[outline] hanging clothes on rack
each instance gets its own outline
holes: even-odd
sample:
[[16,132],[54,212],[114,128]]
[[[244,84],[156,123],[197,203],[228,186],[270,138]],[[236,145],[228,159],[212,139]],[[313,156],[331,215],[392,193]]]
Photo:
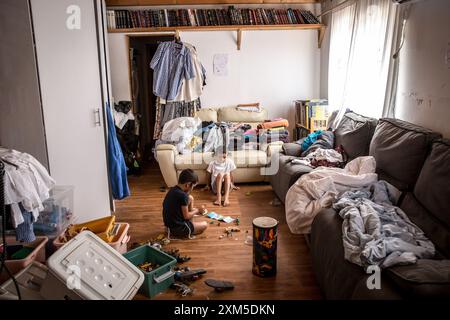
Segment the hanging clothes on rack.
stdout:
[[201,104],[200,97],[203,91],[203,88],[206,83],[206,71],[199,59],[195,47],[190,44],[177,41],[161,42],[151,62],[150,67],[154,70],[153,85],[153,91],[157,98],[155,112],[154,140],[160,139],[162,130],[165,123],[179,117],[194,117],[197,111],[201,109]]
[[156,109],[156,115],[154,131],[154,140],[160,139],[163,127],[167,122],[176,118],[183,117],[193,117],[196,115],[197,111],[201,109],[201,102],[199,97],[196,100],[188,102],[183,101],[179,102],[169,102],[166,104],[160,104],[160,98],[157,98]]
[[14,150],[0,147],[0,159],[5,165],[4,188],[5,205],[10,205],[11,213],[11,219],[13,226],[17,230],[16,237],[17,241],[22,241],[29,242],[35,239],[32,224],[37,220],[40,211],[44,210],[43,202],[50,197],[50,191],[56,183],[50,176],[45,168],[31,155]]

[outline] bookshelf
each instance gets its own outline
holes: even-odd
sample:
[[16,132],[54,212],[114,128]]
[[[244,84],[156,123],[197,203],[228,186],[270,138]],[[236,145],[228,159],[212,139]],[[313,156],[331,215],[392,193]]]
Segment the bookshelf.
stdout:
[[117,6],[145,6],[154,5],[152,6],[161,5],[205,5],[228,4],[303,4],[320,3],[321,0],[106,0],[106,4],[108,7]]
[[229,7],[228,11],[225,9],[181,9],[169,10],[165,9],[161,10],[115,10],[113,6],[108,12],[115,13],[115,17],[108,17],[108,33],[143,33],[166,32],[173,32],[178,36],[180,31],[237,31],[236,42],[238,51],[240,50],[243,31],[268,30],[318,30],[318,47],[320,48],[325,34],[326,26],[320,23],[318,19],[309,11],[296,9],[265,9],[261,8],[249,9],[234,9],[234,7]]

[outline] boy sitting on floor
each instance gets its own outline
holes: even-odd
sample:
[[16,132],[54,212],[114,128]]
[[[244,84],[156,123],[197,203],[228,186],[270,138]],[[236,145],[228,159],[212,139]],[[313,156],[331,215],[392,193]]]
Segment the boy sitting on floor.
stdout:
[[193,217],[200,214],[198,209],[194,207],[194,198],[190,194],[198,182],[198,176],[192,169],[186,169],[180,173],[177,185],[168,191],[163,202],[163,218],[165,226],[169,229],[170,234],[179,237],[191,236],[191,234],[200,234],[208,227],[207,222],[203,221],[199,222],[194,222]]

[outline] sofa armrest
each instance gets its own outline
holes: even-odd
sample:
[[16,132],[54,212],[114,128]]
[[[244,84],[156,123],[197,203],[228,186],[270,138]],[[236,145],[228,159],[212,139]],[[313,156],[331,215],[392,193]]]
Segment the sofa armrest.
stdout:
[[282,145],[282,150],[285,155],[290,156],[300,157],[301,153],[302,153],[301,144],[295,143],[286,143]]
[[177,150],[176,146],[175,146],[171,144],[159,144],[156,149],[157,151],[168,150],[174,150],[172,151],[177,152]]
[[176,185],[178,181],[177,173],[175,165],[175,158],[178,152],[176,147],[172,145],[168,144],[161,144],[156,147],[157,160],[159,164],[160,170],[163,176],[165,182],[168,187],[172,187]]
[[266,147],[266,151],[268,158],[271,158],[274,153],[278,153],[281,152],[282,148],[284,143],[281,141],[275,141],[277,142],[272,142],[267,144]]

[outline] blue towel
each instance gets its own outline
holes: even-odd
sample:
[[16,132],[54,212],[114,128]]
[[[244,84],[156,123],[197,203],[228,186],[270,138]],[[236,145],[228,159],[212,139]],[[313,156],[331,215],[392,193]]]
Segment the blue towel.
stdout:
[[301,146],[301,149],[303,152],[307,150],[317,139],[322,133],[322,130],[318,130],[312,133],[311,133],[306,137]]
[[127,169],[121,148],[116,135],[115,126],[109,104],[107,104],[107,108],[108,134],[108,153],[109,175],[112,190],[113,198],[119,200],[129,196],[130,194],[127,178]]

